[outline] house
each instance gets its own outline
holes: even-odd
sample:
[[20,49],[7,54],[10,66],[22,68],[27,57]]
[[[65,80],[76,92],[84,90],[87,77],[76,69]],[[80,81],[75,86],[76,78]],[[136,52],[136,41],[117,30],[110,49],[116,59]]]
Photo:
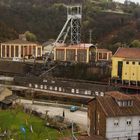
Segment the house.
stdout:
[[116,91],[106,92],[105,96],[99,96],[89,101],[88,106],[88,133],[90,136],[95,135],[103,136],[104,137],[108,140],[140,140],[140,95],[132,95],[134,96],[124,94],[120,92]]
[[105,49],[97,48],[96,57],[97,61],[111,61],[112,53],[112,51],[110,51],[107,49]]
[[17,96],[12,94],[12,91],[6,88],[1,88],[0,91],[0,109],[6,109],[10,107],[18,102],[19,102],[18,99],[18,97]]
[[112,61],[112,80],[113,82],[120,83],[128,85],[140,85],[140,48],[118,48],[118,49],[114,55],[113,54]]
[[25,37],[22,36],[24,35],[19,35],[19,39],[9,41],[1,43],[0,48],[0,58],[14,58],[16,57],[21,58],[33,56],[34,57],[38,57],[42,56],[42,46],[34,42],[27,41]]
[[54,60],[57,61],[62,61],[79,62],[86,63],[100,61],[106,61],[111,60],[112,52],[106,49],[98,49],[95,45],[91,44],[78,44],[76,45],[68,45],[70,46],[64,45],[58,46],[54,48]]

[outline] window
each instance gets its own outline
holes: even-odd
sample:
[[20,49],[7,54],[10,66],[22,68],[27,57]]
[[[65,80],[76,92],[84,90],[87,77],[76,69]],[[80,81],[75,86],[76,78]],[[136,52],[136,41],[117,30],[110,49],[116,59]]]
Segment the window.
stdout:
[[59,87],[59,91],[62,91],[62,89],[63,88]]
[[32,87],[32,85],[33,84],[29,83],[29,87]]
[[97,113],[97,117],[98,123],[100,120],[100,115],[101,114]]
[[48,81],[44,79],[43,82],[47,82]]
[[39,85],[35,84],[35,88],[38,88],[38,86]]
[[52,90],[53,88],[51,85],[49,89]]
[[127,75],[127,73],[124,74]]
[[71,92],[74,93],[75,93],[75,89],[71,89]]
[[43,89],[43,85],[40,85],[40,89]]
[[56,81],[52,81],[50,82],[54,84],[55,82]]
[[79,89],[76,89],[76,93],[79,93]]
[[128,106],[133,106],[133,101],[131,100],[127,102]]
[[133,77],[135,75],[133,72]]
[[114,120],[114,126],[118,126],[119,125],[119,121],[118,120]]
[[129,127],[131,124],[131,119],[128,119],[126,122]]
[[132,62],[133,65],[135,65],[135,62]]
[[140,125],[140,119],[139,121],[139,127]]
[[127,64],[129,64],[128,60],[126,63]]
[[140,61],[139,64],[140,66]]
[[95,95],[98,96],[99,96],[99,94],[96,90]]
[[55,91],[57,91],[57,87],[55,87]]
[[44,85],[44,89],[47,89],[47,85]]

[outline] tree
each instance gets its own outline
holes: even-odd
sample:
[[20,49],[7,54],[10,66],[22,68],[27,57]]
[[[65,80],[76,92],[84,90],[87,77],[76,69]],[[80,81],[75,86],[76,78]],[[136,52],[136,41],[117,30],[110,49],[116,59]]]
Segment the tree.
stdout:
[[140,40],[136,40],[132,41],[130,46],[136,48],[140,48]]
[[25,34],[27,40],[29,41],[33,41],[33,42],[37,41],[37,39],[36,35],[28,31],[26,31]]

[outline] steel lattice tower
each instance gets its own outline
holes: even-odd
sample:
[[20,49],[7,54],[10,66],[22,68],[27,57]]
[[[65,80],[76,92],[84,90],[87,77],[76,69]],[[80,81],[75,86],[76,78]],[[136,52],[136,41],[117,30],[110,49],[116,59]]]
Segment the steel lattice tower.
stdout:
[[72,45],[75,44],[79,44],[81,41],[81,27],[82,11],[82,6],[78,5],[74,6],[67,6],[67,20],[57,39],[56,38],[56,43],[65,43],[67,37],[70,32],[70,42]]

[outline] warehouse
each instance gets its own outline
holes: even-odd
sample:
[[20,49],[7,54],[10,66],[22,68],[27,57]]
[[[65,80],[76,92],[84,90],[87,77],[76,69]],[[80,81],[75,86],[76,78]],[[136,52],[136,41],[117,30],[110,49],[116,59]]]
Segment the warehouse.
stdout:
[[25,38],[20,38],[20,37],[19,35],[19,39],[14,40],[2,43],[1,42],[0,49],[0,58],[12,58],[17,57],[21,58],[33,56],[34,57],[38,57],[42,56],[42,46],[36,43],[27,41]]
[[140,72],[139,74],[140,70],[140,48],[119,48],[112,58],[112,80],[117,83],[120,83],[128,85],[140,85]]
[[79,44],[77,45],[62,46],[58,46],[54,48],[54,60],[57,61],[64,61],[79,62],[86,63],[98,61],[106,61],[111,60],[112,52],[106,49],[98,49],[95,45],[91,44]]

